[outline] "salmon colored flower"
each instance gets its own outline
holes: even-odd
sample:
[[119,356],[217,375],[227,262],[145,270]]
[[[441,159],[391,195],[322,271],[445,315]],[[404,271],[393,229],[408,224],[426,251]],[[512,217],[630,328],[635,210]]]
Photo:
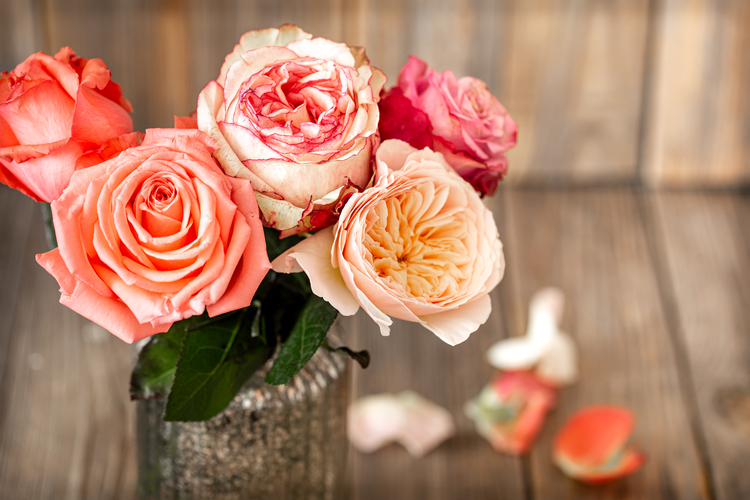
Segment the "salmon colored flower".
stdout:
[[378,98],[386,78],[381,71],[371,66],[363,50],[321,38],[313,38],[296,26],[285,25],[278,29],[267,29],[245,33],[232,53],[227,55],[218,80],[211,82],[201,91],[198,102],[198,127],[219,142],[217,157],[226,174],[252,180],[265,224],[282,231],[282,236],[318,229],[335,223],[347,195],[365,188],[372,177],[371,157],[377,144]]
[[474,420],[478,432],[487,439],[495,450],[515,455],[520,455],[526,453],[541,429],[547,413],[556,404],[556,389],[530,372],[520,371],[511,372],[499,372],[493,381],[484,387],[476,399],[468,402],[465,409],[468,416]]
[[586,483],[595,484],[607,482],[634,472],[646,461],[646,455],[630,447],[626,448],[626,443],[632,432],[635,420],[631,410],[616,406],[590,406],[580,410],[571,416],[557,434],[553,446],[553,460],[567,476]]
[[77,57],[70,47],[64,47],[53,57],[40,52],[32,55],[10,72],[0,74],[0,182],[20,191],[38,201],[51,202],[59,197],[75,171],[96,162],[110,158],[124,149],[138,145],[141,136],[132,133],[131,105],[123,96],[120,86],[110,79],[110,72],[102,60]]
[[507,172],[507,160],[505,152],[515,146],[517,137],[517,125],[501,104],[492,94],[485,83],[473,77],[456,78],[452,71],[445,71],[440,75],[419,58],[410,55],[408,63],[400,70],[397,86],[387,92],[380,104],[381,112],[380,132],[383,140],[394,138],[403,140],[418,148],[429,147],[443,154],[450,165],[482,195],[493,195],[499,182]]
[[420,323],[451,346],[462,342],[490,317],[491,303],[488,293],[501,281],[505,265],[500,242],[492,214],[469,185],[447,165],[442,155],[427,149],[419,151],[400,140],[384,141],[376,155],[377,169],[374,186],[351,196],[335,228],[324,230],[304,240],[274,261],[274,269],[281,272],[305,271],[310,279],[313,291],[346,315],[354,314],[361,306],[379,326],[383,335],[389,334],[392,317]]
[[129,149],[115,158],[76,172],[61,197],[51,205],[59,248],[37,256],[37,261],[56,278],[61,288],[61,303],[100,325],[128,343],[168,330],[175,321],[208,311],[213,316],[248,306],[257,287],[269,268],[261,222],[250,182],[225,176],[212,156],[216,143],[198,130],[150,129],[141,146]]

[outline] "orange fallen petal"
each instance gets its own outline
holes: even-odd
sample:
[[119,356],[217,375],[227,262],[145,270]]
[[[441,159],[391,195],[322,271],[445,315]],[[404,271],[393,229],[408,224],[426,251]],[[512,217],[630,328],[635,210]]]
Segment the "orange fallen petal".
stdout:
[[645,455],[631,448],[625,449],[625,445],[632,432],[635,418],[630,410],[615,406],[592,406],[580,410],[570,417],[563,427],[556,435],[553,447],[553,460],[568,476],[590,484],[603,483],[631,473],[638,469],[646,459]]

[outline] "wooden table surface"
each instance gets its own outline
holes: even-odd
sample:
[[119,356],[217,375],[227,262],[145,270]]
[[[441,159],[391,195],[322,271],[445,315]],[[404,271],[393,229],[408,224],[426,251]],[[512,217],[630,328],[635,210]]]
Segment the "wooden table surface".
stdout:
[[[414,459],[396,444],[368,456],[351,451],[348,472],[348,492],[351,499],[713,499],[750,499],[750,198],[743,194],[663,193],[624,189],[505,190],[489,202],[495,212],[508,264],[505,278],[492,295],[494,308],[490,320],[464,343],[452,349],[425,330],[401,323],[384,339],[367,317],[357,316],[349,322],[351,347],[370,349],[373,360],[367,371],[354,366],[352,397],[411,389],[448,408],[455,417],[459,433],[423,459]],[[46,250],[39,206],[17,193],[0,185],[0,499],[131,499],[136,479],[132,405],[127,394],[132,348],[58,304],[57,283],[33,261],[35,254]],[[579,343],[581,381],[563,390],[530,454],[520,459],[496,454],[476,432],[461,408],[494,374],[484,359],[485,350],[497,340],[525,332],[527,302],[534,291],[546,285],[558,285],[568,294],[563,326]],[[638,416],[632,442],[647,452],[650,459],[638,473],[601,487],[583,486],[564,477],[550,461],[552,435],[576,408],[597,402],[629,406]]]

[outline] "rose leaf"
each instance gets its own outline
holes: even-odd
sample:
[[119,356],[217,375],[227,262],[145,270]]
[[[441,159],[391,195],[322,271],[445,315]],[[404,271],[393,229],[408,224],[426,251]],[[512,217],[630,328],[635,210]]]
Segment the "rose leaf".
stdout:
[[319,296],[312,295],[306,303],[295,323],[288,338],[281,348],[279,354],[266,378],[266,383],[273,385],[287,384],[295,374],[299,372],[312,357],[325,338],[338,313],[336,309]]
[[201,321],[205,321],[209,318],[205,315],[176,322],[170,327],[169,331],[150,337],[149,341],[141,350],[136,364],[133,370],[130,383],[130,400],[157,399],[167,399],[174,377],[175,369],[183,341],[189,328]]
[[266,343],[264,336],[251,335],[256,316],[254,306],[227,314],[202,325],[198,325],[185,336],[179,358],[177,362],[173,385],[166,404],[164,416],[164,421],[200,421],[209,419],[219,413],[228,405],[245,382],[269,357],[274,347]]

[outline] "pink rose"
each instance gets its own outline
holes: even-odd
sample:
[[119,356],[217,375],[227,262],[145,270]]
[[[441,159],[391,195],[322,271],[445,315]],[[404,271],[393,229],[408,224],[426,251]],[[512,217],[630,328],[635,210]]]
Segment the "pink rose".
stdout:
[[102,326],[128,343],[167,330],[173,322],[207,311],[213,316],[248,306],[257,287],[269,268],[261,222],[250,181],[225,176],[212,157],[216,143],[198,130],[150,129],[141,146],[129,149],[111,160],[76,172],[62,196],[51,205],[59,248],[37,256],[37,261],[56,278],[61,288],[61,303]]
[[313,292],[325,299],[344,315],[354,314],[360,306],[377,322],[383,335],[388,335],[392,317],[420,323],[451,346],[462,342],[490,317],[491,303],[488,293],[501,281],[504,269],[502,248],[492,214],[483,204],[476,192],[449,167],[441,154],[426,149],[418,151],[402,141],[384,141],[376,153],[375,185],[363,192],[352,195],[335,227],[323,230],[304,240],[273,261],[274,269],[280,272],[304,271],[310,277]]
[[[120,86],[110,80],[110,72],[102,60],[77,57],[70,47],[64,47],[53,58],[41,52],[32,55],[10,72],[0,74],[0,182],[20,191],[38,201],[50,202],[58,198],[76,170],[87,166],[97,159],[107,159],[124,149],[139,144],[139,135],[132,134],[131,105],[123,96]],[[82,159],[84,153],[92,153]]]
[[456,78],[452,71],[444,71],[441,76],[419,58],[410,55],[409,62],[404,66],[399,74],[397,86],[390,90],[381,102],[381,117],[380,131],[383,140],[394,138],[404,140],[416,148],[429,147],[444,154],[449,164],[482,195],[493,195],[499,182],[507,172],[507,159],[504,153],[516,145],[517,126],[501,104],[491,93],[483,81],[470,77]]
[[335,222],[347,195],[365,188],[372,176],[371,157],[377,142],[378,97],[385,80],[383,72],[371,66],[363,50],[321,38],[313,38],[296,26],[285,25],[278,29],[269,29],[245,33],[232,53],[227,56],[217,81],[212,81],[201,91],[198,102],[198,126],[219,143],[217,158],[227,174],[251,180],[266,225],[281,230],[283,236],[325,227]]

